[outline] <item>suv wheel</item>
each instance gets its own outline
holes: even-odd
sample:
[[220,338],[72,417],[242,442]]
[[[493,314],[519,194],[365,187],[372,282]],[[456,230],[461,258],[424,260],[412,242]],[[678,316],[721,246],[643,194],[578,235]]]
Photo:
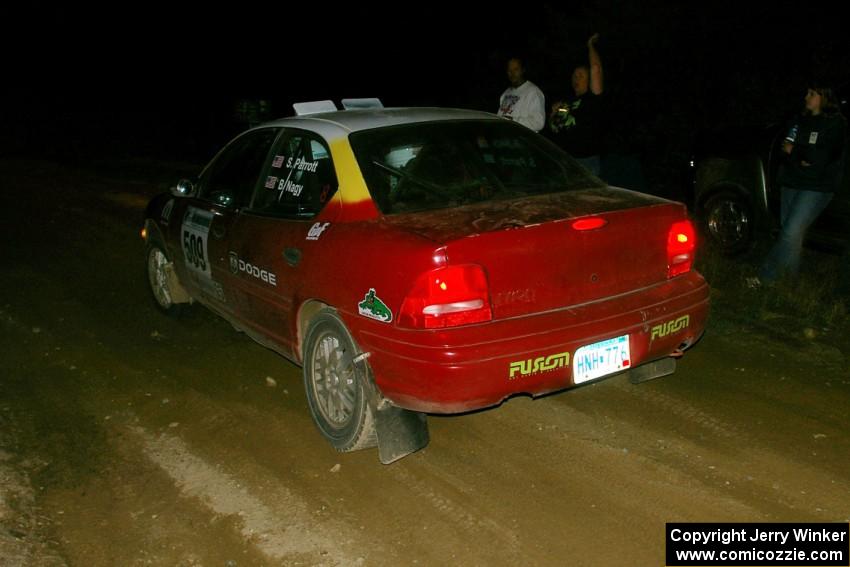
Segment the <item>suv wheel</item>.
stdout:
[[743,197],[732,191],[722,191],[710,197],[705,203],[703,218],[703,228],[711,244],[718,249],[725,255],[733,255],[741,253],[749,249],[754,241],[754,220],[752,210],[749,204]]

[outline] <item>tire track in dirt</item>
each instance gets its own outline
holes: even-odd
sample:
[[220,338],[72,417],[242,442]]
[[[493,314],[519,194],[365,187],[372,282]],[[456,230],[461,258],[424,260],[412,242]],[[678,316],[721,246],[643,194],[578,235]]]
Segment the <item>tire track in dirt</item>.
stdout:
[[[503,438],[510,430],[515,437],[514,443],[524,448],[523,458],[547,458],[547,454],[554,456],[545,461],[555,465],[559,462],[554,455],[560,455],[564,475],[584,480],[587,494],[598,493],[604,501],[616,501],[618,506],[634,509],[635,515],[661,516],[674,510],[688,516],[688,508],[709,510],[714,513],[721,509],[730,516],[741,517],[758,514],[747,502],[737,501],[730,495],[720,493],[666,459],[660,459],[650,450],[652,441],[642,432],[635,431],[628,422],[620,421],[617,417],[609,418],[602,427],[594,417],[549,398],[542,400],[518,400],[505,411],[493,415],[499,428],[492,433]],[[668,509],[657,508],[662,501],[667,503]],[[665,497],[656,500],[653,494],[659,495],[665,493]],[[617,501],[618,494],[626,496]]]
[[616,388],[626,393],[631,397],[647,405],[652,413],[663,414],[667,418],[674,417],[685,421],[711,433],[716,437],[723,440],[735,439],[739,442],[746,442],[747,438],[738,427],[723,420],[697,407],[683,398],[666,394],[657,388],[647,388],[640,385],[633,385],[625,381],[621,381],[611,384]]
[[[474,492],[473,487],[444,470],[440,470],[428,461],[424,461],[421,469],[428,474],[427,478],[422,478],[406,469],[399,467],[392,469],[393,476],[413,494],[415,498],[428,503],[433,509],[459,527],[467,530],[476,536],[497,541],[502,545],[507,544],[510,550],[516,551],[519,541],[516,533],[485,513],[475,501],[470,498],[465,502],[461,502],[450,494],[455,491],[461,494],[469,495]],[[454,490],[436,488],[438,479],[449,482]],[[483,536],[482,531],[490,535]]]
[[169,475],[185,497],[199,499],[217,515],[238,517],[242,536],[253,543],[263,554],[274,560],[305,560],[314,565],[329,566],[343,566],[363,564],[365,559],[348,556],[340,546],[338,541],[347,539],[345,527],[336,525],[330,526],[317,524],[311,517],[306,505],[302,500],[282,486],[276,487],[274,506],[254,495],[236,478],[196,456],[179,437],[165,433],[154,435],[141,427],[135,426],[130,429],[143,443],[145,455]]
[[[587,442],[635,456],[668,471],[661,478],[688,477],[705,491],[718,493],[717,498],[731,498],[751,508],[752,513],[775,519],[799,519],[803,513],[813,521],[845,521],[850,515],[850,479],[830,472],[763,442],[755,432],[743,435],[741,426],[697,407],[677,395],[650,390],[615,379],[598,385],[599,392],[576,391],[580,400],[555,397],[511,404],[511,411],[520,411],[533,426],[523,429],[526,434],[552,446],[553,450]],[[617,403],[615,399],[600,408],[596,403],[598,397],[619,392],[634,393],[635,403]],[[647,416],[661,416],[652,424],[653,430],[649,432],[644,428]],[[581,408],[582,398],[594,398],[586,411]],[[497,420],[507,421],[511,417],[498,413]],[[688,419],[687,425],[680,424],[682,419]],[[601,409],[605,415],[595,414]]]
[[[278,484],[258,499],[245,486],[245,479],[221,471],[193,453],[179,437],[167,434],[156,436],[139,426],[117,426],[119,422],[138,423],[139,419],[126,407],[133,405],[147,414],[159,405],[170,395],[176,404],[183,396],[208,398],[190,389],[179,395],[169,388],[169,382],[160,378],[145,384],[143,370],[103,351],[96,360],[80,344],[70,344],[53,334],[52,329],[31,327],[15,317],[4,308],[0,312],[0,327],[26,344],[26,349],[42,354],[61,352],[62,356],[45,358],[37,363],[53,373],[85,378],[74,382],[74,387],[90,393],[94,384],[105,385],[104,372],[122,376],[125,381],[116,383],[118,398],[132,401],[127,406],[112,399],[112,385],[91,397],[85,397],[79,413],[101,416],[107,438],[125,448],[136,446],[136,456],[126,454],[124,459],[147,458],[164,472],[182,494],[193,500],[183,505],[174,502],[174,508],[191,509],[194,502],[201,502],[199,510],[209,512],[239,528],[237,534],[275,564],[290,565],[361,565],[365,560],[341,551],[337,542],[350,539],[344,526],[334,526],[328,531],[312,519],[303,501]],[[168,534],[159,533],[157,526],[172,520],[159,512],[153,522],[133,513],[135,535],[156,546],[156,551],[124,549],[122,557],[143,561],[157,558],[165,560],[163,549],[172,547]],[[108,562],[109,552],[92,542],[83,527],[60,524],[56,529],[64,545],[72,546],[71,556],[86,556],[88,548],[93,563]],[[209,399],[210,411],[202,414],[209,418],[201,423],[206,428],[232,428],[236,424],[234,416],[217,402]],[[113,489],[144,493],[149,481],[144,476],[102,479],[102,483]],[[73,493],[51,491],[50,504],[74,507],[76,497]],[[0,546],[0,564],[24,553],[31,555],[27,549],[8,550]],[[92,512],[87,508],[63,516],[69,520]],[[22,560],[21,565],[50,565],[42,561]],[[128,433],[135,442],[123,443],[119,440]],[[124,461],[112,455],[108,458],[113,462]],[[182,557],[198,557],[191,553]]]

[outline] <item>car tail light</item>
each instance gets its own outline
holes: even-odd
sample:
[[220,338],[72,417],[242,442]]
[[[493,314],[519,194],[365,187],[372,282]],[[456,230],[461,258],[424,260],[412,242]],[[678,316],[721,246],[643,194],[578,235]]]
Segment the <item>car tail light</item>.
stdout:
[[668,268],[668,279],[687,272],[691,269],[693,262],[696,244],[694,227],[690,220],[676,221],[671,227],[668,234],[667,250]]
[[599,217],[589,217],[574,221],[572,224],[572,229],[579,231],[595,230],[601,228],[607,224],[607,220]]
[[402,304],[399,319],[399,326],[424,329],[451,327],[487,321],[492,319],[487,281],[483,268],[476,265],[459,265],[432,270],[420,276]]

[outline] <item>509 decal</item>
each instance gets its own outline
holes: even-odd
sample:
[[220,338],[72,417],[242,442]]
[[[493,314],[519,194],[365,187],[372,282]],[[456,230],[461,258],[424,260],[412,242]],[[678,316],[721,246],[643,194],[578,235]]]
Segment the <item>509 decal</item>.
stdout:
[[184,230],[183,235],[183,247],[187,264],[189,264],[197,270],[206,271],[207,267],[205,252],[206,244],[203,236],[192,233],[188,230]]
[[663,323],[663,324],[652,327],[651,332],[651,341],[655,339],[664,337],[688,327],[690,318],[688,314],[677,319]]
[[564,352],[547,356],[543,356],[528,360],[512,362],[510,363],[509,380],[517,379],[517,374],[523,376],[529,376],[540,373],[552,371],[561,368],[569,367],[570,356],[570,352]]
[[181,241],[186,267],[209,278],[211,275],[207,249],[208,236],[213,217],[211,212],[190,207],[187,211],[182,224],[182,237]]

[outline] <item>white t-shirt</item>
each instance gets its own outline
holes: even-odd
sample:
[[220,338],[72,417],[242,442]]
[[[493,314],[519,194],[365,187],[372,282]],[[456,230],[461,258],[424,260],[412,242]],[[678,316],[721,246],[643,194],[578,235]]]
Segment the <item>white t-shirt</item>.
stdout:
[[507,117],[537,132],[543,129],[545,122],[545,98],[541,90],[530,81],[526,81],[518,87],[508,87],[501,96],[498,115]]

